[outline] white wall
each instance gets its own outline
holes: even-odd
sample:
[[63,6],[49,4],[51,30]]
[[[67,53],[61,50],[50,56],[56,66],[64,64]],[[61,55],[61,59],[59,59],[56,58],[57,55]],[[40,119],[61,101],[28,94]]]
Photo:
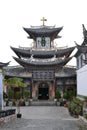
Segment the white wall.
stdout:
[[77,70],[77,93],[78,95],[87,96],[87,65],[86,65],[81,68],[82,69]]

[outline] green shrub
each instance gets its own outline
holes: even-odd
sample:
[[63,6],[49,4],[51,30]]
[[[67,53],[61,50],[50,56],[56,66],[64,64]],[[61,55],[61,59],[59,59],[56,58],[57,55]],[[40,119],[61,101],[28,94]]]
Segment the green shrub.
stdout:
[[64,98],[68,100],[71,100],[74,96],[75,98],[75,91],[65,91],[63,95],[63,99]]
[[84,101],[87,102],[87,96],[84,96]]
[[77,98],[74,98],[70,103],[68,106],[68,108],[71,114],[76,115],[82,115],[83,109],[83,104],[81,100]]
[[6,92],[3,92],[3,99],[9,98],[8,97],[8,96]]
[[87,114],[86,115],[85,113],[84,118],[87,119]]
[[57,98],[57,99],[61,98],[61,94],[59,90],[57,89],[56,88],[55,94],[55,98]]
[[14,95],[14,91],[10,88],[9,87],[8,93],[8,97],[9,99],[13,99]]
[[27,91],[24,91],[24,96],[27,100],[28,99],[30,95],[29,91],[25,90]]
[[16,99],[20,99],[22,96],[21,92],[16,92],[15,97]]

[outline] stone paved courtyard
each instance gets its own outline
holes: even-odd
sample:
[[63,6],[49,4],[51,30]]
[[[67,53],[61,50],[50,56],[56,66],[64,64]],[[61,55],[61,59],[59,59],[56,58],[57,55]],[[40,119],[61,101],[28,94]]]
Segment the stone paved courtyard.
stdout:
[[67,108],[52,106],[48,107],[42,106],[31,106],[29,107],[21,107],[22,118],[21,119],[17,119],[17,118],[13,120],[11,120],[11,121],[0,126],[0,130],[79,130],[78,127],[81,122],[80,120],[79,122],[79,119],[72,118],[69,114]]

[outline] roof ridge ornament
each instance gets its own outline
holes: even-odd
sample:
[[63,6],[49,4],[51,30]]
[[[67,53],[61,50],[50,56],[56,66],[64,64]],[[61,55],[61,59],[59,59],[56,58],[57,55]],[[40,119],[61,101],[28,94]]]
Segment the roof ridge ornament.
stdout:
[[44,17],[43,16],[41,20],[43,23],[43,27],[45,25],[45,21],[46,21],[48,20]]
[[83,34],[85,39],[86,38],[87,40],[87,31],[84,24],[82,24],[83,30]]
[[84,33],[86,30],[85,26],[86,25],[82,24],[83,30]]

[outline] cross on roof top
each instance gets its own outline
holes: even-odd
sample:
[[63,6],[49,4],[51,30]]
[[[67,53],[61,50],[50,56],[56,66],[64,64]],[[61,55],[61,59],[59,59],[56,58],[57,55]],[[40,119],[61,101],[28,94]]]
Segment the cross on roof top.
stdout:
[[43,26],[44,26],[44,22],[48,20],[43,17],[41,20],[43,22]]

